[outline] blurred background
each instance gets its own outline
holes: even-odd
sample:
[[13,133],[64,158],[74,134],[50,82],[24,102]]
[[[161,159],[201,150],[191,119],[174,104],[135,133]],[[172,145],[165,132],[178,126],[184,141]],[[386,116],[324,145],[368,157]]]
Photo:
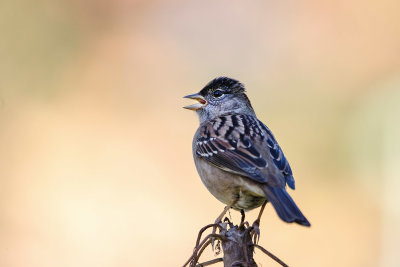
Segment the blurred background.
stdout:
[[[244,83],[259,118],[269,126],[279,141],[294,171],[297,190],[289,192],[313,225],[309,229],[281,222],[269,204],[262,218],[260,244],[291,266],[400,266],[400,140],[400,18],[400,2],[396,0],[257,1],[199,1],[83,0],[35,1],[19,0],[0,3],[0,157],[0,266],[12,267],[33,266],[181,266],[191,254],[199,228],[213,222],[224,206],[210,195],[200,181],[192,160],[191,141],[198,124],[196,113],[181,109],[190,102],[181,97],[198,91],[212,78],[224,75],[238,79]],[[259,251],[255,257],[260,266],[278,266]],[[258,210],[247,213],[247,221],[252,222],[257,216]],[[209,249],[201,261],[213,259],[213,252]],[[236,223],[240,222],[238,212],[232,211],[231,218]]]

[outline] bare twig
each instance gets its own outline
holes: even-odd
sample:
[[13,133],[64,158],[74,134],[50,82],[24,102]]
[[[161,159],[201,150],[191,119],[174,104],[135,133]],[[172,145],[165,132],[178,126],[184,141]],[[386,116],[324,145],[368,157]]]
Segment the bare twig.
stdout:
[[194,261],[196,263],[201,256],[201,255],[205,249],[210,243],[211,245],[211,240],[209,239],[203,246],[199,251],[197,254],[197,255]]
[[259,249],[274,260],[282,266],[286,267],[290,267],[286,264],[281,260],[273,254],[272,253],[268,251],[264,248],[263,247],[256,244],[251,245]]
[[202,249],[199,249],[198,253],[195,254],[191,257],[193,257],[191,261],[190,267],[194,267],[198,265],[195,264],[200,260],[198,259],[202,256],[201,255],[207,246],[211,244],[212,243],[210,238],[209,237],[206,243],[204,243],[204,245],[200,248]]
[[223,258],[218,258],[213,260],[212,260],[202,263],[196,265],[196,267],[202,267],[211,265],[216,263],[224,261],[223,260]]
[[[183,266],[184,267],[191,262],[193,263],[189,266],[195,266],[196,263],[201,254],[204,250],[211,242],[209,239],[214,238],[223,241],[227,239],[223,236],[218,234],[209,234],[201,241],[199,245],[196,246],[192,255],[188,260]],[[200,250],[200,255],[199,253]]]
[[211,227],[216,227],[220,229],[221,231],[222,227],[222,226],[218,224],[210,224],[202,228],[199,232],[198,237],[197,239],[195,249],[198,246],[201,238],[202,233],[206,230]]

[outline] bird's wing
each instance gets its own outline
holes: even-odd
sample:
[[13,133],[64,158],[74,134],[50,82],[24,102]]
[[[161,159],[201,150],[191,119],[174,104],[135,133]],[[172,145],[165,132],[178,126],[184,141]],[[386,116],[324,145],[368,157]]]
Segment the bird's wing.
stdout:
[[232,114],[219,117],[201,126],[199,135],[195,143],[195,151],[197,156],[226,171],[245,176],[253,180],[261,183],[278,184],[284,184],[285,180],[291,188],[294,188],[294,181],[290,167],[280,148],[272,134],[268,128],[254,117],[249,115]]
[[269,149],[269,151],[272,161],[274,164],[284,176],[286,184],[292,189],[294,190],[295,188],[295,182],[291,168],[288,161],[279,145],[269,128],[264,124],[260,121],[258,120],[259,125],[260,125],[264,132],[266,137],[265,141]]

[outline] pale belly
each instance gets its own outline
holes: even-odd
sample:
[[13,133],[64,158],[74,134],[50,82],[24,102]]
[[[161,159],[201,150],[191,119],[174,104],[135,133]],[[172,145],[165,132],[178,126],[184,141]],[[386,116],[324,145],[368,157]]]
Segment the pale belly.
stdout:
[[203,183],[210,192],[215,197],[220,201],[227,205],[233,204],[232,208],[238,210],[242,209],[247,211],[261,206],[266,200],[265,196],[259,185],[252,181],[248,178],[229,173],[209,164],[209,163],[201,159],[195,161],[196,167]]

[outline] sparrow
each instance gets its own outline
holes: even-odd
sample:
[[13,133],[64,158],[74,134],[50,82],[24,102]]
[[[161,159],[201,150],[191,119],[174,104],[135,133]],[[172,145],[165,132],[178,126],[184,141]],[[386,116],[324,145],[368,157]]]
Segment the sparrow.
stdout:
[[259,225],[261,216],[265,206],[270,201],[280,219],[288,223],[295,223],[305,226],[310,226],[309,222],[297,206],[286,190],[286,185],[291,189],[295,190],[295,182],[290,165],[276,139],[268,127],[258,119],[246,94],[244,85],[235,79],[224,77],[218,77],[209,82],[201,91],[184,97],[198,101],[197,103],[184,107],[197,113],[200,123],[192,141],[192,148],[195,165],[198,173],[203,183],[212,195],[227,206],[217,219],[216,223],[220,222],[223,217],[230,208],[240,211],[242,215],[242,224],[244,220],[244,212],[262,206],[258,217],[254,223],[255,235],[259,237]]

